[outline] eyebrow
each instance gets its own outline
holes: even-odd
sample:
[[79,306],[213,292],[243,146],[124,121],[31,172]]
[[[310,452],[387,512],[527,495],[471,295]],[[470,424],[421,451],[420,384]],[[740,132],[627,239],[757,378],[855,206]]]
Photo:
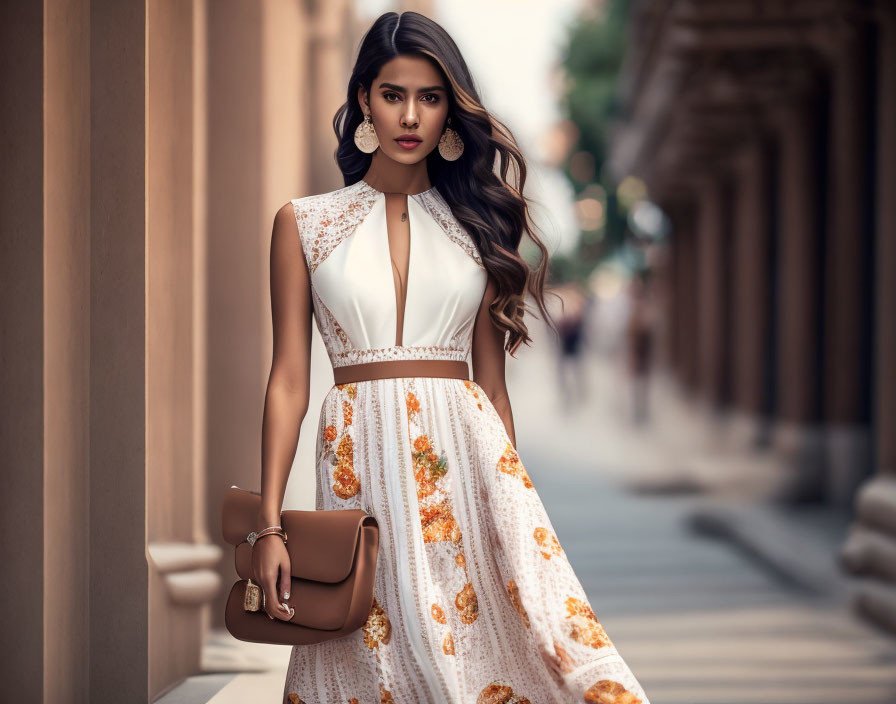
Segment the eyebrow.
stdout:
[[[406,88],[402,86],[395,84],[384,82],[379,85],[380,88],[388,88],[402,92],[406,92]],[[419,91],[421,92],[444,91],[444,87],[437,85],[420,88]]]

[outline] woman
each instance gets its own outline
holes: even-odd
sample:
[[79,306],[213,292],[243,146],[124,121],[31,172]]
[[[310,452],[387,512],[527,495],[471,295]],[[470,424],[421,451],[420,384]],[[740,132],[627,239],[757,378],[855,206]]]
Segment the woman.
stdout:
[[[525,164],[507,129],[482,108],[467,68],[453,41],[440,26],[418,13],[384,13],[363,38],[345,102],[333,122],[339,141],[336,157],[347,185],[332,192],[294,199],[277,212],[272,235],[271,267],[274,350],[263,421],[262,505],[257,528],[277,525],[299,429],[308,407],[312,311],[332,363],[335,383],[324,398],[316,440],[317,510],[361,508],[379,519],[380,543],[373,604],[364,627],[349,636],[292,649],[283,702],[314,704],[525,702],[647,702],[647,698],[594,615],[518,454],[504,375],[505,354],[530,341],[523,319],[525,292],[531,292],[544,316],[545,246],[531,233],[523,191]],[[290,561],[282,540],[268,535],[255,544],[253,570],[265,593],[288,599]],[[543,253],[534,273],[517,252],[525,230]],[[267,598],[268,616],[289,620],[292,608]],[[519,171],[519,191],[505,181],[511,161]],[[500,176],[492,169],[499,156]]]

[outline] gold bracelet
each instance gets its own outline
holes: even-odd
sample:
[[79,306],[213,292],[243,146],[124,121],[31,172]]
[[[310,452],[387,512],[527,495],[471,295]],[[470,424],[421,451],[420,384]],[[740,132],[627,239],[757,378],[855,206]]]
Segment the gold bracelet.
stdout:
[[280,526],[271,526],[259,531],[252,531],[247,537],[247,542],[253,547],[258,538],[271,534],[277,534],[281,536],[286,543],[286,534]]
[[284,540],[284,545],[287,544],[287,535],[282,532],[275,532],[271,532],[259,535],[255,538],[255,542],[261,538],[266,537],[270,535],[276,535]]

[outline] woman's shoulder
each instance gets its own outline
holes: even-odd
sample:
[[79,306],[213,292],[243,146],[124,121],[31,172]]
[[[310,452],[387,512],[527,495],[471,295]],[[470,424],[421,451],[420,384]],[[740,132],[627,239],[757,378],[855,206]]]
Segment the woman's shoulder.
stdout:
[[349,185],[321,193],[311,194],[294,198],[291,201],[293,207],[312,210],[350,204],[355,197],[360,193],[361,189],[359,185],[361,182]]
[[363,182],[360,182],[322,193],[303,196],[292,199],[290,203],[300,236],[312,271],[343,238],[351,232],[373,205],[374,200],[371,196],[370,189],[364,188]]
[[372,206],[375,199],[370,189],[364,187],[363,180],[355,183],[325,192],[298,197],[291,200],[291,205],[301,232],[306,232],[310,225],[316,234],[322,230],[341,229],[345,223],[354,221],[363,216]]

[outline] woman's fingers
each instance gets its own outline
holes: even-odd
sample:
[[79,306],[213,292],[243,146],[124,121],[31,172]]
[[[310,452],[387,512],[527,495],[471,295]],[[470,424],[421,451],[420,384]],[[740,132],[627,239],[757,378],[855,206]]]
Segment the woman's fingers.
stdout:
[[[281,620],[289,620],[294,612],[277,597],[277,591],[276,587],[277,581],[276,574],[270,574],[263,582],[263,591],[265,595],[265,610],[270,618],[277,618]],[[272,598],[266,596],[271,594]]]
[[272,588],[275,581],[275,575],[269,571],[264,571],[258,580],[261,586],[263,598],[263,608],[270,618],[276,617],[272,610],[276,608],[276,600],[268,597],[276,592]]
[[294,609],[285,603],[291,585],[290,564],[289,557],[284,545],[280,542],[278,550],[277,543],[272,538],[268,538],[268,545],[258,542],[253,551],[253,561],[257,559],[257,579],[263,594],[263,609],[271,620],[275,618],[287,621],[291,619],[294,613]]
[[281,619],[289,621],[294,614],[294,607],[288,605],[286,601],[289,597],[289,592],[291,585],[290,560],[289,562],[288,554],[280,563],[280,588],[279,592],[281,596],[281,605],[282,610]]
[[290,596],[291,582],[291,564],[288,555],[282,559],[280,566],[280,589],[281,599],[284,601],[288,600]]

